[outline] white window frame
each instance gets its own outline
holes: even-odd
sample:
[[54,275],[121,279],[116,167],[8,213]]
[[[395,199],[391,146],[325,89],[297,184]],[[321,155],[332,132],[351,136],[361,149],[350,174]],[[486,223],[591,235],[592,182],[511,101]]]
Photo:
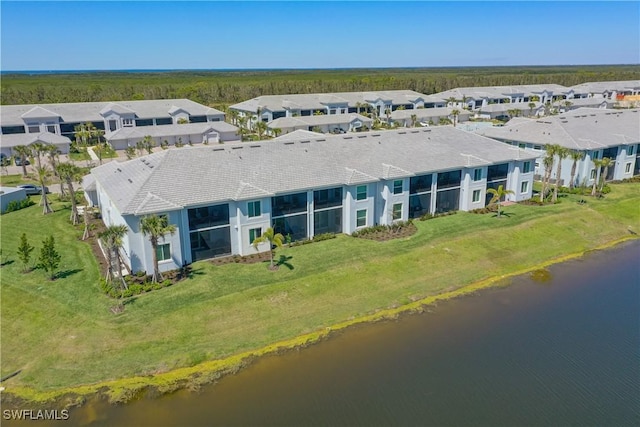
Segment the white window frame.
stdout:
[[[400,180],[394,180],[393,183],[393,189],[392,187],[393,194],[402,194],[404,190],[404,182],[401,178]],[[400,191],[398,192],[396,192],[396,183],[400,182]]]
[[[400,220],[402,219],[403,209],[403,203],[396,203],[392,205],[392,219],[393,221]],[[396,216],[396,207],[399,206],[399,213],[397,217]]]
[[481,198],[481,190],[479,189],[475,190],[474,190],[472,194],[472,202],[475,203],[479,202]]
[[[361,185],[356,187],[356,200],[366,200],[368,196],[367,185]],[[364,197],[361,198],[360,196],[361,194],[360,189],[363,188],[364,188]]]
[[[262,236],[262,227],[255,227],[257,228],[253,228],[249,229],[249,244],[252,245],[254,240]],[[252,240],[252,233],[254,234]]]
[[[247,216],[250,218],[258,217],[262,216],[261,203],[260,199],[256,201],[254,201],[248,202],[247,207]],[[259,213],[256,214],[256,205],[257,205]]]
[[528,192],[528,188],[529,182],[527,181],[522,181],[521,183],[520,190],[521,194],[525,194]]
[[475,169],[474,170],[473,181],[476,182],[482,180],[482,170],[481,168],[477,168]]
[[[169,242],[165,243],[158,243],[156,250],[156,254],[157,256],[158,262],[162,262],[171,261],[172,257],[171,256],[171,244],[172,243]],[[165,250],[160,248],[168,247],[168,257],[164,258],[165,254]],[[161,252],[163,256],[162,259],[157,252]]]
[[[356,228],[366,227],[367,225],[367,209],[356,210]],[[359,216],[363,211],[364,213],[364,218],[360,218]],[[364,219],[364,224],[359,224],[358,222],[362,219]]]
[[632,164],[631,162],[627,162],[625,166],[625,174],[627,174],[631,172],[631,168]]

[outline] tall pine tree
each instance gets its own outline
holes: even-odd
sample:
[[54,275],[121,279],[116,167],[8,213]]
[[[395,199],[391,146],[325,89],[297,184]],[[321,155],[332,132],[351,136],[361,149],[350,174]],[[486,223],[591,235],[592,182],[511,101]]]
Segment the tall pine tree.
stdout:
[[35,248],[29,244],[27,238],[26,233],[23,233],[20,239],[20,244],[17,250],[18,257],[23,265],[23,273],[30,271],[29,261],[31,257],[31,253]]
[[61,256],[55,249],[55,244],[54,237],[51,235],[43,241],[43,247],[41,248],[40,259],[40,266],[49,274],[50,280],[54,280],[56,275],[56,270],[60,264]]

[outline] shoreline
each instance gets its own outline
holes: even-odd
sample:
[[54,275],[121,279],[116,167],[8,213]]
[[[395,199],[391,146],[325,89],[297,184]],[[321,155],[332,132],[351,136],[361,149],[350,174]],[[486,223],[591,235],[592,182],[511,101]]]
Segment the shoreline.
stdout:
[[89,398],[107,398],[111,404],[125,403],[145,395],[161,395],[183,389],[196,389],[203,385],[212,383],[226,375],[235,373],[247,366],[260,357],[277,355],[292,350],[318,343],[330,337],[332,333],[344,330],[353,326],[397,319],[400,315],[424,312],[427,307],[441,301],[446,301],[489,288],[511,285],[503,282],[514,277],[521,276],[553,265],[580,258],[592,252],[608,249],[628,241],[639,240],[638,236],[629,235],[605,243],[589,249],[555,257],[515,272],[487,278],[464,285],[456,289],[435,294],[397,307],[378,310],[370,314],[341,322],[310,333],[279,341],[260,348],[243,352],[221,359],[206,361],[190,367],[185,367],[154,375],[131,377],[46,391],[38,391],[28,387],[3,388],[3,403],[32,404],[40,404],[58,402],[66,408],[83,405]]

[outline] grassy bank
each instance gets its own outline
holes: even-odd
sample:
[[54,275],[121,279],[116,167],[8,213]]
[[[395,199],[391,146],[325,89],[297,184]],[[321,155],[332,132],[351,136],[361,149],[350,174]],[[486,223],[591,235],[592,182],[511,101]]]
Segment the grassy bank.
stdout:
[[[2,217],[2,252],[14,254],[20,234],[25,231],[34,245],[39,246],[38,229],[54,234],[62,252],[64,277],[50,283],[41,270],[22,275],[17,259],[2,268],[2,376],[21,369],[21,373],[3,384],[9,392],[38,400],[84,384],[97,384],[109,381],[116,397],[152,383],[165,390],[197,372],[202,382],[211,378],[220,369],[236,369],[243,357],[273,351],[272,343],[282,347],[300,345],[323,337],[329,327],[343,327],[351,323],[394,315],[404,309],[417,309],[437,294],[446,299],[460,294],[454,290],[471,291],[497,283],[492,279],[521,272],[632,236],[629,231],[640,232],[640,184],[620,184],[603,200],[588,199],[587,205],[579,205],[571,195],[554,206],[511,206],[506,209],[510,216],[499,220],[491,216],[464,213],[417,223],[418,233],[406,239],[382,243],[342,236],[332,240],[281,250],[291,266],[272,273],[263,264],[215,266],[208,262],[194,263],[194,277],[175,286],[137,297],[121,315],[112,315],[108,308],[113,302],[99,291],[97,266],[86,243],[77,240],[78,232],[67,223],[68,211],[59,203],[55,214],[43,218],[37,205]],[[74,389],[78,392],[93,392],[101,385]]]

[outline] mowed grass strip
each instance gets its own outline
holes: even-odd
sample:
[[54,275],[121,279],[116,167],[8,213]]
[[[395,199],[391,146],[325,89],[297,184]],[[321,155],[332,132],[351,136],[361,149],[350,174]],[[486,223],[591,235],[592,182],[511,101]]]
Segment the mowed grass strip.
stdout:
[[[1,216],[2,249],[12,262],[1,269],[2,376],[21,369],[22,373],[5,383],[8,389],[17,385],[45,391],[141,375],[149,375],[225,357],[318,330],[390,307],[395,307],[487,278],[516,272],[571,253],[581,252],[630,235],[629,230],[640,232],[640,184],[620,184],[603,200],[588,198],[586,206],[577,204],[578,196],[562,198],[562,203],[551,206],[507,206],[508,217],[497,219],[491,215],[458,214],[417,223],[418,232],[409,238],[385,242],[378,242],[342,236],[332,240],[278,250],[275,258],[286,256],[293,269],[283,266],[273,273],[263,264],[230,264],[217,266],[205,261],[193,264],[193,277],[174,286],[136,297],[121,315],[113,315],[108,309],[114,302],[99,290],[99,271],[88,244],[78,239],[82,230],[68,224],[69,207],[57,202],[54,215],[43,216],[39,205]],[[21,233],[26,233],[37,257],[43,236],[53,234],[62,257],[63,277],[51,282],[40,269],[24,275],[15,253]]]

